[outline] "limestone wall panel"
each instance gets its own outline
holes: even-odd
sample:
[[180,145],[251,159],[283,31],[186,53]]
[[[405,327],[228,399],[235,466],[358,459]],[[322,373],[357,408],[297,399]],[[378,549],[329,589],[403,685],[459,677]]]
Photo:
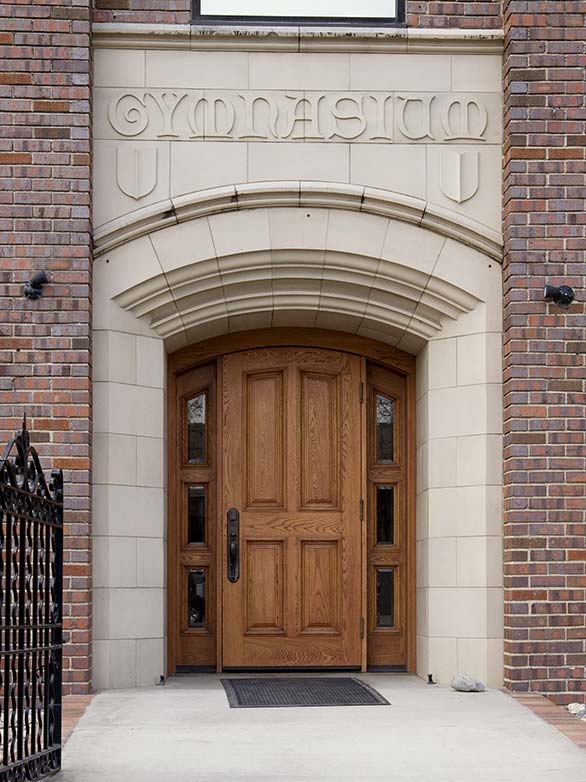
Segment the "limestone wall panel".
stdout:
[[494,685],[502,683],[501,471],[502,465],[501,378],[502,279],[498,256],[502,130],[501,59],[499,54],[243,51],[99,48],[95,62],[95,222],[98,249],[94,273],[95,385],[94,486],[96,551],[94,680],[97,687],[150,685],[165,669],[165,352],[223,333],[272,326],[314,326],[370,336],[417,354],[417,582],[418,672],[445,681],[458,670],[470,670]]

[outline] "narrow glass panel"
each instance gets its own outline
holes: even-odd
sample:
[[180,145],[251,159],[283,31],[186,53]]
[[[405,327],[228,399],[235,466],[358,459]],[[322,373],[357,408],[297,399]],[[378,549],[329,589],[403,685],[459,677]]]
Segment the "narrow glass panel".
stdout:
[[191,463],[206,463],[206,394],[202,393],[187,402],[188,430],[188,461]]
[[376,544],[390,545],[394,544],[394,487],[386,485],[376,485]]
[[377,393],[376,396],[376,461],[384,463],[392,462],[394,458],[394,400],[381,394]]
[[394,627],[394,568],[377,568],[376,573],[376,626],[380,628],[385,628]]
[[188,628],[205,628],[206,599],[206,575],[204,569],[188,570]]
[[193,544],[201,544],[205,543],[206,503],[206,487],[203,485],[192,485],[188,487],[188,543]]

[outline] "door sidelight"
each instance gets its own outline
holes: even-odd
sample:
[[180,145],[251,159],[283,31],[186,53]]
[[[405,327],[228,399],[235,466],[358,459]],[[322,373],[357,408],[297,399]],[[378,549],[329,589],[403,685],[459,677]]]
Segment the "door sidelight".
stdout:
[[235,583],[239,580],[239,514],[238,510],[234,508],[230,508],[227,513],[227,566],[228,578],[230,582]]

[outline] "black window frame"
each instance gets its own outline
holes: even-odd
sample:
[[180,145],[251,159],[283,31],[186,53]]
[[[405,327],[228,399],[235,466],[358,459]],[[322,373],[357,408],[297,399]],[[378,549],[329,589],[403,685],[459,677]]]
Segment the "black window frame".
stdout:
[[201,15],[201,0],[192,0],[192,25],[219,24],[293,26],[364,27],[380,27],[397,28],[406,26],[405,15],[405,0],[396,0],[396,16],[392,18],[388,17],[377,18],[361,17],[320,17],[268,16],[243,16]]

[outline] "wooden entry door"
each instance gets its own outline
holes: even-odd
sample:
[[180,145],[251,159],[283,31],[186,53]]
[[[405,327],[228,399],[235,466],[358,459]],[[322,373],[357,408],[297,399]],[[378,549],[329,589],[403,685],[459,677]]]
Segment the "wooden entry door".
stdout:
[[[226,355],[222,360],[222,511],[224,522],[222,653],[223,667],[357,667],[361,666],[362,536],[360,519],[362,478],[360,381],[361,358],[340,352],[307,348],[268,348]],[[238,580],[228,579],[236,557],[238,561]],[[239,515],[236,538],[228,539],[234,531],[234,513]],[[231,510],[233,522],[227,529],[227,514]]]

